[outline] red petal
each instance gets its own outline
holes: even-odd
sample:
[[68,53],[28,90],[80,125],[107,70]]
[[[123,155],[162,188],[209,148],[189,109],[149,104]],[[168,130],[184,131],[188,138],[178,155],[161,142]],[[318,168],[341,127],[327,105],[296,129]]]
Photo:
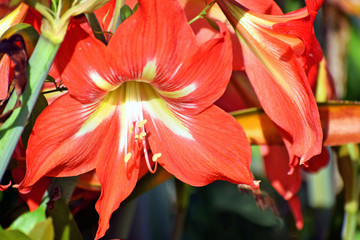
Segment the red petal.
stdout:
[[175,76],[169,79],[162,79],[158,81],[154,81],[152,85],[158,88],[160,95],[174,108],[180,112],[186,112],[186,114],[196,114],[211,105],[222,95],[225,90],[231,75],[232,68],[231,67],[232,57],[230,36],[224,24],[219,23],[221,38],[213,39],[202,45],[196,53],[190,58],[185,61]]
[[[288,18],[275,17],[266,15],[253,14],[245,10],[235,2],[221,0],[217,1],[239,34],[238,35],[243,47],[246,72],[264,110],[277,125],[281,133],[290,155],[301,157],[301,163],[320,153],[322,140],[322,134],[319,116],[315,100],[309,85],[308,85],[302,61],[300,57],[304,50],[302,42],[296,36],[280,34],[272,30],[273,22],[283,20]],[[235,9],[233,12],[228,9]]]
[[60,74],[64,83],[68,89],[71,95],[83,103],[87,103],[95,101],[103,97],[106,93],[103,88],[109,87],[108,79],[113,77],[108,63],[105,58],[105,52],[106,46],[96,39],[80,26],[79,21],[74,20],[70,25],[69,29],[54,61],[55,67]]
[[252,0],[250,1],[246,0],[235,0],[246,8],[252,11],[260,13],[269,14],[276,15],[274,14],[281,15],[282,13],[282,11],[280,7],[272,0]]
[[[216,22],[217,21],[223,22],[228,24],[229,29],[231,33],[231,37],[233,44],[233,70],[244,70],[243,58],[242,53],[241,47],[237,37],[235,33],[230,26],[224,15],[217,4],[215,3],[210,9],[207,14],[207,17]],[[273,0],[254,0],[250,1],[246,0],[236,0],[245,7],[253,11],[261,13],[272,14],[282,14],[281,10]],[[217,36],[218,32],[210,25],[206,19],[202,18],[197,20],[191,24],[192,29],[196,35],[196,37],[198,44],[202,44],[211,39]],[[197,0],[181,0],[179,1],[184,10],[188,20],[190,20],[197,16],[206,6],[209,2]]]
[[254,56],[252,52],[246,49],[246,57],[245,61],[246,71],[264,110],[269,117],[277,124],[281,134],[288,149],[290,154],[302,158],[301,163],[315,155],[319,154],[321,150],[322,140],[322,133],[317,105],[309,85],[307,84],[305,75],[298,66],[299,62],[292,58],[285,62],[278,60],[272,62],[279,70],[283,76],[277,79],[270,75],[267,69],[263,67],[261,61]]
[[[110,134],[102,143],[103,147],[99,149],[98,155],[101,157],[97,163],[96,169],[96,173],[101,184],[101,195],[96,205],[96,209],[99,214],[99,227],[95,239],[102,238],[109,227],[110,218],[113,212],[118,208],[120,204],[133,190],[137,181],[139,173],[139,164],[140,156],[133,158],[128,162],[128,166],[126,167],[124,159],[125,159],[125,152],[123,151],[119,154],[119,138],[120,134]],[[110,130],[109,133],[116,133],[120,132],[118,118],[114,118],[108,126]]]
[[294,217],[297,229],[301,230],[303,228],[304,222],[302,213],[301,208],[301,204],[300,199],[296,196],[295,196],[288,200],[288,201],[290,208]]
[[233,72],[229,83],[225,92],[222,97],[217,100],[215,104],[227,112],[230,112],[240,110],[251,107],[256,107],[260,108],[261,106],[252,86],[251,85],[248,78],[244,72],[239,71],[237,72]]
[[250,170],[251,152],[250,146],[244,132],[240,126],[232,117],[224,112],[216,106],[212,106],[199,114],[194,116],[187,116],[174,113],[174,117],[182,122],[167,128],[165,116],[156,120],[157,109],[150,107],[147,108],[146,117],[148,119],[147,128],[149,143],[154,154],[161,153],[161,157],[158,158],[158,162],[169,172],[182,181],[195,186],[202,186],[216,180],[223,180],[238,184],[242,183],[257,187],[254,183]]
[[[294,169],[290,169],[289,164],[289,156],[287,151],[284,146],[262,146],[262,150],[264,161],[266,174],[269,180],[276,191],[287,200],[293,197],[298,191],[300,189],[301,183],[300,167],[296,165]],[[292,170],[292,174],[288,173]]]
[[128,79],[135,79],[149,81],[154,80],[143,76],[143,71],[147,64],[152,63],[156,79],[167,79],[171,78],[180,66],[185,58],[191,56],[196,50],[196,46],[195,37],[184,15],[184,13],[177,1],[173,0],[166,1],[156,0],[143,1],[143,0],[139,2],[139,7],[135,13],[120,25],[111,39],[108,48],[108,57],[115,71],[120,74],[113,84],[117,84]]
[[306,166],[302,167],[304,168],[301,168],[308,172],[314,173],[318,171],[322,168],[328,165],[330,158],[329,152],[328,151],[326,147],[323,147],[322,150],[321,154],[318,155],[313,157],[308,161],[306,162]]
[[[51,179],[47,177],[43,177],[37,182],[29,193],[25,194],[20,194],[20,197],[26,202],[28,206],[30,211],[35,211],[41,203],[45,192],[49,186],[51,182]],[[15,182],[20,182],[23,178],[25,175],[25,168],[24,168],[19,167],[12,170],[12,175],[14,179]]]
[[6,99],[8,96],[9,77],[10,71],[10,57],[6,54],[4,54],[0,61],[0,100]]
[[20,184],[19,190],[24,193],[28,192],[33,184],[45,175],[61,177],[62,176],[75,176],[89,171],[95,168],[95,164],[98,148],[107,134],[108,129],[100,126],[107,126],[105,119],[98,128],[87,134],[76,136],[84,123],[96,109],[97,104],[84,105],[79,102],[66,93],[55,101],[41,113],[36,122],[32,133],[29,139],[27,151],[27,172],[25,178]]
[[324,1],[325,0],[305,0],[307,7],[309,11],[309,12],[313,11],[317,12],[321,7]]
[[23,22],[26,23],[30,24],[32,26],[40,33],[41,23],[41,19],[42,17],[40,13],[34,9],[30,7],[29,6],[28,11]]

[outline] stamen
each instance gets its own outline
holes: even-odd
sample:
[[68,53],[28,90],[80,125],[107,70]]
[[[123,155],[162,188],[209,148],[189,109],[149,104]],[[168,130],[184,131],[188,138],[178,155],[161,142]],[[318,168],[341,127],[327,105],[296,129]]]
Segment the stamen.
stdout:
[[131,134],[133,132],[134,126],[130,126],[129,133]]
[[152,160],[154,162],[156,162],[159,157],[161,157],[162,154],[161,153],[157,153],[153,155]]
[[138,123],[138,127],[141,128],[147,123],[147,120],[145,119],[143,120]]
[[143,138],[144,140],[144,138],[147,134],[145,132],[141,132],[138,137],[142,140]]
[[[149,159],[147,148],[146,142],[146,138],[143,138],[142,137],[143,149],[144,153],[145,161],[149,170],[151,173],[155,173],[157,169],[157,161],[155,161],[155,165],[153,170]],[[144,137],[145,137],[146,133],[144,132],[142,133],[145,133]]]
[[127,163],[130,159],[132,154],[131,153],[127,153],[124,159],[125,163]]

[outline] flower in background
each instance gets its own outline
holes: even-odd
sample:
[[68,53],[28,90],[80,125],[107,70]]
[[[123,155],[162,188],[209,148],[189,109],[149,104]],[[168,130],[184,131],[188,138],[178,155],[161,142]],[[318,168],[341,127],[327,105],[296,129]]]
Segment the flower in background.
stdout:
[[18,186],[20,192],[25,193],[44,175],[58,177],[79,175],[96,168],[96,173],[102,188],[96,208],[100,215],[98,232],[96,238],[102,237],[108,228],[111,214],[132,191],[137,181],[141,165],[146,163],[149,171],[154,172],[158,163],[182,181],[197,186],[203,186],[215,180],[225,180],[234,183],[242,183],[257,187],[250,172],[251,151],[246,135],[235,119],[213,104],[223,93],[231,75],[232,52],[230,36],[225,26],[219,23],[220,36],[205,43],[198,48],[193,33],[185,18],[183,11],[176,1],[141,1],[138,10],[121,24],[106,46],[75,24],[69,29],[58,55],[64,65],[61,74],[62,79],[69,92],[56,100],[38,117],[29,141],[27,151],[27,170],[25,178]]
[[217,2],[233,26],[237,34],[243,50],[245,70],[263,108],[266,113],[278,127],[289,153],[291,166],[295,166],[300,162],[301,164],[321,152],[322,138],[322,133],[318,111],[315,99],[308,83],[305,68],[322,58],[321,50],[318,46],[313,44],[313,25],[314,13],[322,3],[308,1],[308,7],[283,15],[268,15],[252,12],[235,1],[219,0]]

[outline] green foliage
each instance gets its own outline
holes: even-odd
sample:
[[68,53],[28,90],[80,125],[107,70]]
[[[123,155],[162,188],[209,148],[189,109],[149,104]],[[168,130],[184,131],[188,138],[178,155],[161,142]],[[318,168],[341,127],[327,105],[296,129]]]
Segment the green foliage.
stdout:
[[52,218],[49,218],[45,220],[37,223],[28,235],[34,240],[53,240],[55,236],[54,235],[54,228]]
[[55,239],[58,240],[65,240],[74,239],[79,240],[83,239],[83,238],[79,230],[71,212],[70,211],[64,199],[63,198],[59,198],[59,199],[52,202],[51,201],[51,206],[49,209],[48,214],[52,217],[54,226],[55,234]]
[[38,99],[36,103],[35,104],[33,111],[30,116],[22,134],[22,140],[25,150],[27,147],[27,145],[29,137],[34,126],[35,122],[37,118],[40,114],[48,105],[47,101],[43,94],[40,94]]
[[356,21],[352,22],[351,33],[350,41],[348,49],[348,82],[346,98],[348,100],[360,100],[360,60],[359,62],[360,50],[359,46],[360,38],[360,28],[358,24],[357,26]]
[[122,21],[126,20],[127,18],[131,16],[133,12],[132,12],[131,8],[127,5],[125,5],[121,7],[120,12],[120,17]]
[[0,239],[5,240],[34,240],[27,236],[23,233],[21,231],[15,230],[7,230],[0,232]]
[[18,230],[24,233],[25,234],[29,234],[37,223],[44,221],[46,218],[45,212],[46,208],[46,204],[43,204],[38,207],[38,209],[32,212],[27,212],[21,215],[11,224],[9,228],[13,230]]

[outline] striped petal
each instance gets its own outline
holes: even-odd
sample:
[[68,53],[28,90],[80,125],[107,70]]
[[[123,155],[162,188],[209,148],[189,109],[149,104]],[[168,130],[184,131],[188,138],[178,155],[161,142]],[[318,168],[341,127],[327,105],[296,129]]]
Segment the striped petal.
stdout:
[[127,164],[124,160],[126,156],[126,153],[123,149],[119,150],[119,144],[121,147],[121,141],[118,137],[122,135],[120,127],[119,114],[117,114],[107,126],[107,128],[111,129],[110,133],[115,133],[113,134],[108,134],[106,138],[103,139],[102,144],[103,147],[98,150],[98,155],[102,157],[97,161],[96,171],[101,187],[101,195],[96,205],[96,209],[99,214],[99,224],[95,239],[102,238],[109,227],[110,218],[113,212],[118,208],[120,204],[133,190],[137,181],[139,173],[139,167],[140,155],[133,157]]
[[84,103],[94,102],[104,97],[108,91],[118,87],[111,85],[111,79],[114,77],[105,56],[105,52],[106,46],[101,42],[94,38],[95,37],[87,32],[87,23],[80,23],[84,19],[75,20],[71,22],[69,29],[55,59],[54,63],[57,70],[61,75],[63,81],[72,96]]
[[4,54],[1,59],[0,62],[0,100],[3,100],[7,98],[8,96],[9,78],[11,61],[9,56],[5,54]]
[[320,153],[322,142],[322,133],[319,115],[315,100],[310,87],[307,81],[301,57],[305,50],[305,46],[301,40],[296,36],[272,31],[271,27],[274,23],[270,21],[270,17],[265,19],[242,9],[239,5],[234,2],[226,1],[218,1],[221,7],[238,33],[239,39],[242,44],[244,52],[245,69],[263,108],[266,113],[278,127],[289,152],[291,160],[296,156],[301,158],[301,163]]
[[[225,23],[228,27],[230,31],[233,45],[233,70],[244,70],[243,57],[241,47],[239,42],[235,33],[231,28],[231,24],[227,20],[225,16],[217,4],[216,2],[208,11],[206,16],[210,19],[215,22],[219,21]],[[205,18],[201,18],[192,23],[191,26],[196,36],[198,44],[202,44],[209,40],[218,36],[218,31],[212,26],[209,23]],[[282,14],[281,10],[273,0],[254,0],[250,1],[246,0],[237,0],[240,4],[249,9],[256,12],[270,14]],[[185,12],[187,19],[190,20],[196,17],[210,2],[202,0],[179,0],[180,4],[183,8]]]
[[99,149],[107,147],[101,143],[108,137],[108,131],[111,131],[107,124],[111,118],[113,110],[105,107],[103,103],[82,104],[67,93],[55,101],[41,113],[36,122],[32,133],[29,139],[27,153],[27,170],[25,178],[20,184],[19,188],[20,192],[25,193],[29,191],[34,183],[44,176],[48,176],[61,177],[78,175],[89,171],[95,168],[97,159],[103,157],[98,154]]
[[250,170],[251,150],[243,130],[234,119],[216,106],[212,106],[197,115],[191,116],[175,112],[169,109],[164,101],[158,97],[144,103],[145,117],[148,121],[146,128],[147,130],[149,143],[155,156],[160,156],[157,160],[166,170],[182,181],[195,186],[203,186],[215,180],[224,180],[236,183],[243,183],[256,187],[251,175]]
[[114,71],[119,72],[119,78],[114,80],[113,84],[115,85],[127,80],[135,79],[146,82],[155,82],[159,79],[170,79],[181,65],[184,59],[191,56],[196,50],[196,44],[195,37],[190,27],[187,22],[182,9],[175,0],[164,1],[148,0],[150,1],[140,0],[138,10],[129,18],[121,24],[109,42],[107,55]]
[[219,23],[221,37],[209,41],[202,45],[196,53],[185,61],[181,67],[173,77],[169,79],[164,79],[161,81],[155,81],[151,84],[156,88],[158,93],[174,108],[178,111],[185,112],[188,114],[197,114],[212,104],[223,94],[230,79],[232,68],[231,69],[232,56],[230,35],[224,24]]

